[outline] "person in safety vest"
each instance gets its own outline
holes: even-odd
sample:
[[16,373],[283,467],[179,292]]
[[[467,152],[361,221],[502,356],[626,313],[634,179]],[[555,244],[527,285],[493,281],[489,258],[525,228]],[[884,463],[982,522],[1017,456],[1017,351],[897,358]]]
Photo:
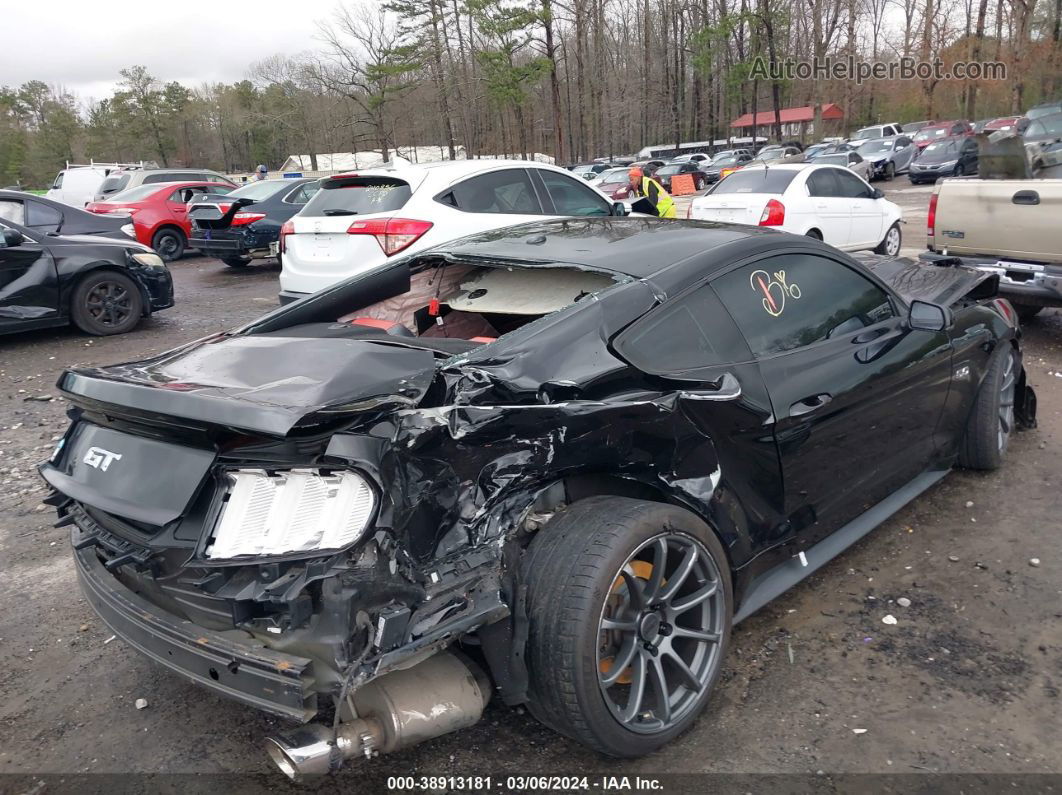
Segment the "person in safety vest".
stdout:
[[629,170],[629,179],[631,188],[637,196],[646,198],[655,210],[659,218],[676,218],[676,212],[674,202],[665,189],[653,178],[645,175],[641,168],[636,167]]

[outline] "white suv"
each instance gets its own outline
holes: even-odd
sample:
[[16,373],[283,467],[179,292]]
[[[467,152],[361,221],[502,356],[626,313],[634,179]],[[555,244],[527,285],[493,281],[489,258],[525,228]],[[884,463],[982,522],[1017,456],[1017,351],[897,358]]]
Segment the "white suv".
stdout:
[[626,215],[626,210],[565,169],[529,161],[467,160],[421,165],[402,164],[327,177],[316,194],[299,213],[283,225],[280,236],[281,269],[279,302],[287,303],[327,287],[360,272],[380,266],[399,253],[408,254],[471,234],[549,217]]

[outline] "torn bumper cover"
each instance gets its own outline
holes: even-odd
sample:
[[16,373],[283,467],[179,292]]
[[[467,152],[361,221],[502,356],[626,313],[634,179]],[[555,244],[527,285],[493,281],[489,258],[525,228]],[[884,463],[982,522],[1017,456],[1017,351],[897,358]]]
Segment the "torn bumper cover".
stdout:
[[251,639],[241,640],[206,629],[161,610],[129,589],[105,568],[76,525],[73,530],[74,557],[81,588],[93,608],[116,635],[156,662],[183,676],[220,694],[267,712],[302,722],[309,720],[317,710],[312,661],[307,658],[276,652]]

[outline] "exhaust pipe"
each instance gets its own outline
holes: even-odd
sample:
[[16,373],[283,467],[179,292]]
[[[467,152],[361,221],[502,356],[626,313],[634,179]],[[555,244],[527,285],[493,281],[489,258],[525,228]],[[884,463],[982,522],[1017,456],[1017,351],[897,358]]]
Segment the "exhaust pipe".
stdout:
[[473,725],[480,719],[491,694],[490,682],[485,673],[472,662],[449,652],[441,652],[410,668],[389,673],[370,682],[352,695],[357,719],[339,724],[335,730],[323,724],[308,724],[267,740],[267,751],[279,769],[293,781],[304,776],[322,775],[337,770],[345,761],[358,756],[368,757],[410,746]]

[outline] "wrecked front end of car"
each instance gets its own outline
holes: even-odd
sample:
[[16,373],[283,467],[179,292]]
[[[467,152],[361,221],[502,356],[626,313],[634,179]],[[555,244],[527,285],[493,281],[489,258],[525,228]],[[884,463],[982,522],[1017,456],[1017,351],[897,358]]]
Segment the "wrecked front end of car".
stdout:
[[[270,742],[270,754],[289,776],[329,771],[348,758],[394,750],[477,722],[492,691],[487,667],[509,703],[520,703],[526,684],[519,655],[525,628],[515,576],[520,540],[565,498],[556,491],[556,468],[572,465],[559,451],[579,412],[623,411],[655,419],[671,409],[553,402],[558,395],[571,396],[575,383],[543,385],[539,359],[516,366],[517,356],[486,357],[510,377],[494,377],[468,359],[494,337],[464,339],[396,334],[360,315],[336,322],[335,304],[352,305],[343,297],[279,309],[252,329],[211,337],[143,362],[64,373],[58,385],[71,402],[72,424],[41,473],[52,488],[60,525],[69,525],[80,584],[91,605],[116,634],[151,659],[225,696],[301,724],[335,708],[334,724],[310,724]],[[492,333],[533,321],[548,325],[550,312],[573,302],[554,296],[535,306],[517,322],[491,311]],[[368,295],[386,302],[409,293],[409,272],[387,285],[387,275],[368,280]],[[572,295],[589,304],[597,299],[586,290],[614,283],[574,278]],[[427,325],[459,328],[457,298]],[[628,280],[640,311],[654,300],[648,287]],[[611,454],[605,445],[564,454],[590,459]],[[423,271],[436,295],[441,266]],[[479,318],[464,318],[466,336],[480,330]],[[593,311],[582,332],[604,325]],[[475,662],[459,650],[473,647]]]

